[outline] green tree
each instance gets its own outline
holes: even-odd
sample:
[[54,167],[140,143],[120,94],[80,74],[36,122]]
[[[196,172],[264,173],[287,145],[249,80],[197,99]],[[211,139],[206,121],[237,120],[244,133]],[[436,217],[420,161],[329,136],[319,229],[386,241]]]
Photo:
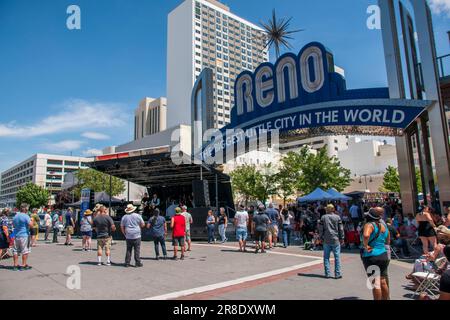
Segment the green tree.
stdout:
[[21,187],[18,191],[16,195],[16,202],[18,207],[21,203],[26,203],[32,208],[38,208],[42,206],[46,206],[48,204],[50,197],[50,192],[44,188],[35,184],[30,182]]
[[[379,189],[380,192],[396,192],[400,193],[400,181],[399,174],[397,168],[396,168],[392,166],[388,166],[385,173],[383,178],[383,182]],[[420,172],[418,168],[415,168],[415,173],[418,192],[422,192],[422,182]]]
[[246,205],[251,200],[260,200],[261,202],[265,202],[269,196],[277,193],[276,177],[277,177],[271,164],[261,166],[261,170],[258,170],[255,165],[243,165],[238,167],[230,173],[231,181],[234,193],[236,198],[244,200]]
[[339,161],[336,157],[329,157],[327,153],[327,148],[326,146],[318,150],[316,154],[310,152],[308,147],[304,146],[299,152],[292,152],[288,153],[288,158],[287,162],[283,162],[283,166],[287,173],[291,172],[295,181],[295,189],[304,193],[309,193],[318,187],[323,189],[334,188],[341,193],[349,184],[351,180],[350,176],[351,172],[350,170],[342,167]]
[[422,183],[420,171],[416,166],[415,171],[416,181],[417,185],[417,189],[419,193],[423,192],[422,185]]
[[287,199],[293,195],[297,192],[298,182],[301,177],[301,164],[305,157],[305,151],[302,148],[299,153],[294,152],[290,152],[285,156],[281,159],[279,171],[277,175],[278,191],[278,195],[283,198],[283,203],[285,204]]
[[238,167],[230,173],[231,181],[234,193],[235,193],[235,198],[239,198],[244,200],[246,205],[250,200],[256,200],[256,194],[255,187],[256,189],[257,180],[259,179],[258,175],[259,175],[254,165],[248,165],[244,164],[244,165]]
[[[85,169],[79,170],[76,174],[76,178],[78,179],[78,183],[74,190],[77,198],[81,197],[81,190],[85,188],[91,189],[95,192],[99,192],[104,191],[109,194],[110,190],[110,176],[101,172],[97,171],[93,169]],[[116,177],[112,177],[112,183],[111,196],[115,196],[125,191],[125,185],[124,181]]]
[[268,198],[272,195],[277,194],[278,190],[277,181],[277,175],[274,168],[273,168],[271,163],[262,166],[260,171],[258,171],[256,176],[255,197],[262,202],[265,203]]
[[392,166],[388,166],[384,175],[382,184],[379,189],[379,191],[384,192],[400,192],[400,183],[399,174],[396,168]]

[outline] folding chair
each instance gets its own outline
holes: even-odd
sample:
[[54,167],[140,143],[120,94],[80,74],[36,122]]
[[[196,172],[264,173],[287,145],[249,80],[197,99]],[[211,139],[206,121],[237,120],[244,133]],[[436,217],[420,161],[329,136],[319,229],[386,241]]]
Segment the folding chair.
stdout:
[[420,283],[416,290],[414,294],[415,296],[420,294],[425,293],[429,294],[433,299],[438,297],[439,291],[439,284],[441,276],[435,272],[441,268],[446,262],[446,258],[444,257],[436,260],[435,262],[437,270],[434,270],[426,272],[416,272],[411,275]]
[[400,258],[396,251],[395,250],[392,246],[388,245],[390,252],[390,258],[392,259],[393,257],[398,260],[400,260]]
[[9,249],[5,250],[3,254],[1,254],[0,259],[1,260],[5,259],[3,258],[8,258],[13,256],[12,248],[7,248]]
[[419,240],[420,242],[419,236],[415,236],[417,237],[415,238],[411,241],[411,239],[407,239],[407,241],[408,247],[410,251],[414,251],[416,254],[421,255],[422,253],[422,252],[418,250],[415,247],[414,249],[414,244]]

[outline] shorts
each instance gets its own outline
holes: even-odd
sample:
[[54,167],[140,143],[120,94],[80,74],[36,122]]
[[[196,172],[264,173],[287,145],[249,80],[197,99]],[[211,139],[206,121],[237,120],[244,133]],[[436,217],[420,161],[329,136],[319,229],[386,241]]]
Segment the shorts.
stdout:
[[67,228],[66,226],[66,234],[69,235],[73,235],[74,233],[74,228],[72,226],[68,226]]
[[185,241],[191,241],[191,235],[190,230],[186,230],[185,237]]
[[185,237],[183,236],[181,237],[173,237],[172,243],[174,247],[177,246],[184,246],[185,244]]
[[98,238],[97,241],[97,250],[100,249],[104,249],[109,251],[111,247],[112,238],[110,237],[106,238]]
[[272,225],[268,227],[268,233],[272,235],[274,237],[278,237],[278,226],[276,225]]
[[5,234],[1,231],[0,232],[0,249],[5,249],[9,248],[9,243],[8,239]]
[[236,237],[238,241],[246,241],[248,235],[247,230],[247,228],[237,228],[236,231]]
[[256,229],[255,234],[255,240],[258,241],[265,241],[266,235],[267,235],[267,231],[257,231]]
[[38,233],[38,229],[36,228],[30,228],[30,235],[32,236],[36,236]]
[[388,276],[388,268],[390,261],[388,258],[387,252],[383,253],[383,254],[376,256],[363,257],[362,260],[365,269],[368,276],[370,277],[375,272],[372,270],[368,271],[369,266],[376,266],[379,268],[380,272],[380,276],[383,277],[387,278]]
[[29,237],[16,237],[14,241],[13,253],[16,255],[25,255],[30,253],[31,251],[29,245]]
[[84,236],[92,238],[92,231],[83,231],[81,232],[82,236]]

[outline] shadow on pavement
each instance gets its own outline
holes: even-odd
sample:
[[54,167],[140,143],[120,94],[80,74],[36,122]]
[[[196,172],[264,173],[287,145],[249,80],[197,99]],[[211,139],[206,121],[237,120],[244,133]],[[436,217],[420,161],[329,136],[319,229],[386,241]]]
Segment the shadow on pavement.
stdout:
[[6,266],[0,265],[0,269],[11,270],[13,270],[13,266]]
[[299,276],[313,278],[317,278],[328,279],[330,279],[325,276],[320,274],[311,274],[301,273],[296,274]]
[[245,251],[243,252],[239,251],[238,247],[237,249],[222,249],[221,252],[225,252],[238,253],[243,254],[247,253],[251,253],[254,254],[254,251]]
[[345,297],[333,299],[336,300],[364,300],[358,297],[350,296],[352,297]]
[[[79,262],[80,265],[90,265],[97,266],[98,262],[94,261],[85,261],[83,262]],[[114,267],[124,267],[124,263],[119,263],[111,262],[111,266]],[[102,267],[103,266],[106,266],[103,261]]]

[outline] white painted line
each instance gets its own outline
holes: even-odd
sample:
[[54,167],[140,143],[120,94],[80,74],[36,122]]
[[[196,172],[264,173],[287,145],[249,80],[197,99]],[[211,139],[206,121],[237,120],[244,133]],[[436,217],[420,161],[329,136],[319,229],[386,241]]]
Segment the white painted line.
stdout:
[[285,273],[312,266],[317,265],[323,262],[317,260],[301,264],[283,268],[271,271],[258,274],[218,283],[199,287],[180,291],[170,293],[152,297],[142,299],[145,300],[165,300],[174,299],[189,295],[202,293],[240,284],[251,281],[262,279],[273,276]]
[[[270,254],[274,254],[290,256],[306,258],[315,259],[323,259],[323,257],[319,256],[307,255],[297,254],[285,252],[273,251],[273,249],[271,250],[266,250],[266,252]],[[219,244],[198,244],[198,243],[194,245],[196,246],[200,246],[215,247],[225,248],[234,249],[238,250],[238,247],[234,246],[230,246]]]

